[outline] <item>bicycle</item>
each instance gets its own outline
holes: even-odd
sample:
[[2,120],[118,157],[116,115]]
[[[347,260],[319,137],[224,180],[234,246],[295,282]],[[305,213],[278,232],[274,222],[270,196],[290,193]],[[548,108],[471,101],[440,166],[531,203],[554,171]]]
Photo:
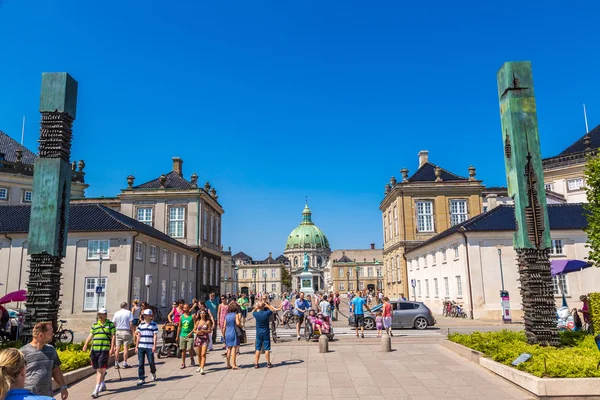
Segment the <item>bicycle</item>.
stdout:
[[59,320],[60,324],[55,334],[54,335],[54,339],[55,341],[60,343],[69,344],[73,343],[74,337],[74,333],[72,330],[63,328],[63,324],[65,324],[68,322],[65,320]]

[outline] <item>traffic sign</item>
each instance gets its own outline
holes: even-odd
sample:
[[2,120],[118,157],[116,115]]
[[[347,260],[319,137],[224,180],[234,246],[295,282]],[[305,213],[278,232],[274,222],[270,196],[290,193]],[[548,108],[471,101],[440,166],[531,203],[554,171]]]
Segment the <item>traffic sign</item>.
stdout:
[[415,279],[411,279],[411,285],[414,289],[416,286],[416,281]]
[[102,291],[102,286],[96,286],[95,290],[96,294],[102,294],[103,290]]

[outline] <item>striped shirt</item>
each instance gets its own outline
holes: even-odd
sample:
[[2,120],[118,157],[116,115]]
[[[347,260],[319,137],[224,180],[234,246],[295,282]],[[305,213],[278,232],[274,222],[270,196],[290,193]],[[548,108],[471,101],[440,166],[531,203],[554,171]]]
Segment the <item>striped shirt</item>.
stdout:
[[149,323],[144,322],[139,325],[137,329],[138,337],[138,348],[152,348],[154,344],[154,338],[158,333],[159,330],[157,325],[153,320]]
[[90,332],[93,336],[92,349],[94,351],[110,351],[111,341],[112,337],[116,334],[116,330],[115,326],[111,321],[107,319],[103,325],[98,321],[92,325]]

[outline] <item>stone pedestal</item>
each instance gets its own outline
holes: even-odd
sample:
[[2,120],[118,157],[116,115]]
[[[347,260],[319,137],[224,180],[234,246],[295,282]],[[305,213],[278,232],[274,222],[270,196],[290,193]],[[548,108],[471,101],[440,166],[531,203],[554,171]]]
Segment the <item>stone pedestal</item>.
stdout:
[[300,290],[305,293],[306,296],[310,296],[314,295],[313,282],[313,274],[309,272],[305,271],[307,272],[302,272],[300,275],[301,286]]
[[329,350],[328,347],[329,340],[327,336],[323,334],[319,337],[319,353],[328,353]]
[[381,339],[381,351],[384,352],[391,352],[391,337],[386,335],[383,335]]

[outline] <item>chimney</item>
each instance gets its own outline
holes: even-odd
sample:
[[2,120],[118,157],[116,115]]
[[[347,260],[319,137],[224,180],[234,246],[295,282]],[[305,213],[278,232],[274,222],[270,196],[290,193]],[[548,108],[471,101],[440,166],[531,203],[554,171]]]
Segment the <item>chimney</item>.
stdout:
[[182,177],[183,175],[182,166],[183,162],[181,158],[177,157],[174,157],[172,158],[173,162],[173,166],[172,170]]
[[371,250],[375,250],[375,243],[371,243],[370,246],[371,246]]
[[495,194],[491,193],[493,194],[489,194],[486,196],[487,202],[487,207],[488,211],[498,206],[497,198],[497,194]]
[[428,152],[427,150],[423,150],[418,153],[419,161],[419,168],[428,162]]

